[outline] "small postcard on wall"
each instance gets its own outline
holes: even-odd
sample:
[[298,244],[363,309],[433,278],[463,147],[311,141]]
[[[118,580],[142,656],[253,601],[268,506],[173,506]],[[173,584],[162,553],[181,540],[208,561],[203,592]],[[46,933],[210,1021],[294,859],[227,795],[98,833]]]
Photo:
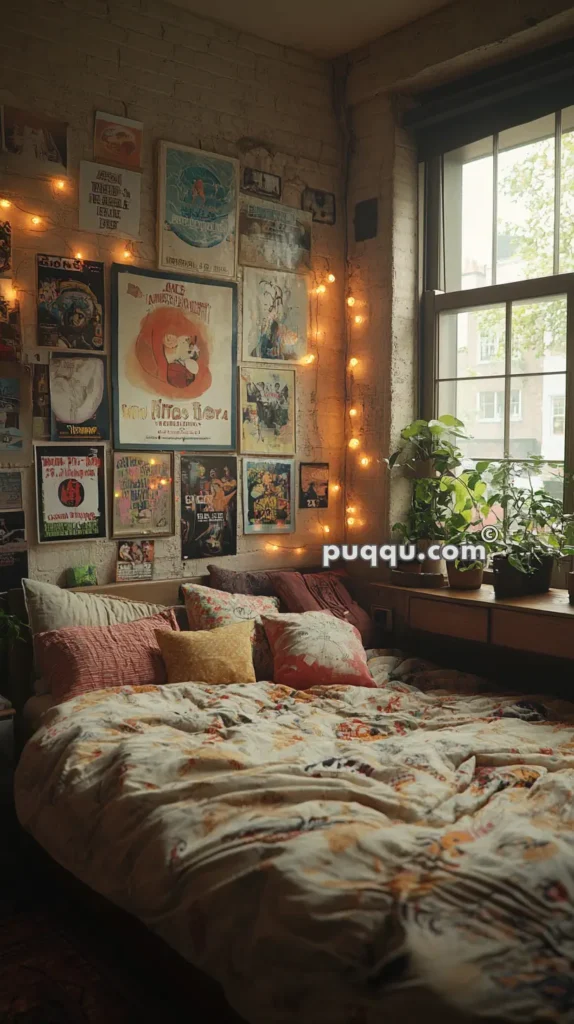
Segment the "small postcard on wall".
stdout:
[[118,544],[118,555],[116,565],[116,582],[128,582],[138,580],[150,580],[153,576],[153,568],[155,553],[154,540],[146,539],[123,541]]
[[329,467],[329,463],[314,463],[300,462],[299,498],[299,509],[319,509],[328,507]]
[[242,190],[261,197],[279,201],[281,198],[281,178],[277,175],[246,166],[243,169],[242,186]]
[[129,238],[138,240],[140,236],[140,209],[141,175],[136,172],[81,160],[80,167],[79,200],[79,230],[118,236],[120,239]]
[[116,115],[97,111],[95,116],[94,135],[94,159],[105,164],[111,164],[135,171],[141,170],[142,160],[143,123]]

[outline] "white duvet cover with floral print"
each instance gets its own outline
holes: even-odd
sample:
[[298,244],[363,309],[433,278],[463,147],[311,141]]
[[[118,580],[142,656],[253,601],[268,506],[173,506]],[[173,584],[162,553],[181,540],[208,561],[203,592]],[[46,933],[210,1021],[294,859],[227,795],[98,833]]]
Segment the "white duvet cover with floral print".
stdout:
[[101,691],[78,697],[46,713],[43,726],[27,744],[17,771],[16,798],[20,821],[55,859],[94,889],[136,915],[188,959],[221,981],[231,1004],[252,1024],[384,1024],[386,993],[415,976],[462,1009],[524,1022],[536,1019],[574,1021],[574,705],[543,697],[489,696],[472,677],[439,670],[394,655],[370,652],[370,664],[378,689],[340,686],[301,692],[266,682],[225,687],[195,683]]

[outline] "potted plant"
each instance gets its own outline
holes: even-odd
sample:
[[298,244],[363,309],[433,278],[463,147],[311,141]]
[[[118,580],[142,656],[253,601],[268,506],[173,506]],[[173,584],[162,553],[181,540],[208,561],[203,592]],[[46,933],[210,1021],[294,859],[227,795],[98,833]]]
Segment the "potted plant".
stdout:
[[450,504],[443,513],[442,525],[446,535],[446,543],[461,549],[483,547],[485,557],[476,557],[475,552],[469,552],[469,556],[447,562],[447,571],[450,587],[454,589],[469,590],[479,589],[482,584],[486,557],[493,548],[493,544],[484,538],[481,528],[485,519],[491,513],[491,500],[486,497],[487,484],[478,469],[464,471],[454,477],[449,476],[442,478],[441,485],[450,495]]
[[396,466],[402,467],[405,475],[417,478],[434,477],[453,470],[461,464],[462,454],[456,443],[456,439],[468,439],[463,422],[448,413],[438,418],[427,421],[420,419],[415,420],[402,429],[400,436],[403,443],[386,461],[390,469]]

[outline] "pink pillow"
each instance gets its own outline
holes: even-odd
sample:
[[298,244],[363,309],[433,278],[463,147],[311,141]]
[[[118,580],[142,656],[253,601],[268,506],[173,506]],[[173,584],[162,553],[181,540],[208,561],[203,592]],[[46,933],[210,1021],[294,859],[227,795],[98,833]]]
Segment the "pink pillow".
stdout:
[[261,615],[275,613],[279,608],[279,601],[277,597],[256,596],[239,594],[232,594],[196,584],[183,584],[181,588],[183,593],[190,630],[207,630],[245,620],[255,620],[253,636],[253,663],[257,680],[273,680],[273,662],[268,642],[261,624]]
[[350,685],[372,687],[376,686],[367,666],[366,655],[357,629],[348,623],[322,612],[313,611],[300,614],[288,613],[275,616],[262,615],[262,621],[274,658],[274,681],[303,691],[315,685]]
[[160,685],[167,682],[165,667],[155,635],[155,629],[179,630],[175,613],[171,610],[151,617],[109,626],[76,626],[36,634],[34,638],[34,652],[36,664],[53,697],[60,702],[90,691],[112,687],[134,685]]

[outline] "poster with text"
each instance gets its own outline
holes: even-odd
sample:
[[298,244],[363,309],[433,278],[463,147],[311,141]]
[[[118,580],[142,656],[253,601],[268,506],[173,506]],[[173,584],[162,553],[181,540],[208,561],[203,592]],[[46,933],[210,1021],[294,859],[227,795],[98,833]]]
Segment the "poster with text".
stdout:
[[154,540],[142,539],[131,541],[123,541],[118,544],[118,554],[116,566],[116,582],[127,582],[152,579],[155,553]]
[[295,370],[276,367],[251,366],[239,368],[239,381],[240,447],[242,452],[257,454],[282,455],[292,455],[295,451]]
[[12,234],[11,223],[6,220],[0,219],[0,278],[11,278],[12,274]]
[[20,580],[28,574],[28,562],[25,521],[25,515],[23,511],[2,511],[0,515],[0,592],[4,592],[10,589],[20,586]]
[[97,111],[95,116],[94,133],[94,160],[107,164],[113,164],[134,171],[140,171],[142,163],[143,123],[116,115]]
[[24,176],[34,176],[39,177],[65,175],[67,171],[67,123],[8,106],[2,108],[2,146],[3,150],[1,163],[6,170]]
[[87,161],[81,161],[80,166],[79,199],[79,230],[109,235],[115,235],[121,240],[127,238],[139,240],[140,234],[141,175],[133,171],[121,169]]
[[151,536],[164,536],[174,534],[173,453],[159,452],[154,455],[144,452],[113,452],[113,497],[112,536],[116,538],[146,535]]
[[298,362],[306,355],[309,311],[308,282],[305,276],[274,271],[270,272],[245,266],[243,276],[243,360]]
[[0,364],[0,462],[21,466],[28,464],[31,453],[31,398],[30,375],[28,368],[19,363],[5,362]]
[[9,510],[18,510],[22,508],[22,482],[21,473],[16,470],[2,470],[0,473],[0,510],[4,511]]
[[181,455],[181,545],[183,561],[218,556],[235,555],[237,550],[237,459],[233,456],[210,456],[199,458],[194,455]]
[[68,440],[109,440],[109,410],[107,376],[107,357],[102,355],[83,355],[57,352],[51,354],[49,369],[51,419],[51,437],[53,441]]
[[20,306],[16,291],[9,279],[0,279],[0,360],[11,361],[20,361],[22,353],[22,340]]
[[295,528],[294,491],[294,463],[290,461],[280,461],[244,458],[243,463],[243,498],[244,534],[269,533],[286,533],[293,532]]
[[310,270],[312,217],[310,213],[295,209],[291,207],[242,195],[239,206],[239,259],[242,264],[276,270],[303,272]]
[[93,351],[102,351],[104,344],[104,266],[101,262],[41,254],[37,255],[38,345],[44,346]]
[[220,278],[234,278],[236,273],[237,229],[237,205],[239,190],[239,162],[235,159],[165,142],[159,142],[158,240],[159,269]]
[[187,446],[197,449],[229,449],[235,447],[235,388],[237,299],[235,284],[207,281],[117,265],[112,266],[112,299],[114,314],[112,334],[114,429],[115,448],[176,449]]
[[329,463],[313,463],[301,462],[299,469],[300,473],[299,488],[299,509],[319,509],[328,507]]
[[[50,440],[51,434],[51,419],[49,389],[49,364],[45,362],[36,362],[31,365],[32,375],[32,436],[34,440]],[[47,352],[41,354],[47,356]]]
[[105,450],[103,446],[58,445],[48,446],[37,445],[35,449],[38,532],[38,542],[86,540],[105,538],[106,528]]

